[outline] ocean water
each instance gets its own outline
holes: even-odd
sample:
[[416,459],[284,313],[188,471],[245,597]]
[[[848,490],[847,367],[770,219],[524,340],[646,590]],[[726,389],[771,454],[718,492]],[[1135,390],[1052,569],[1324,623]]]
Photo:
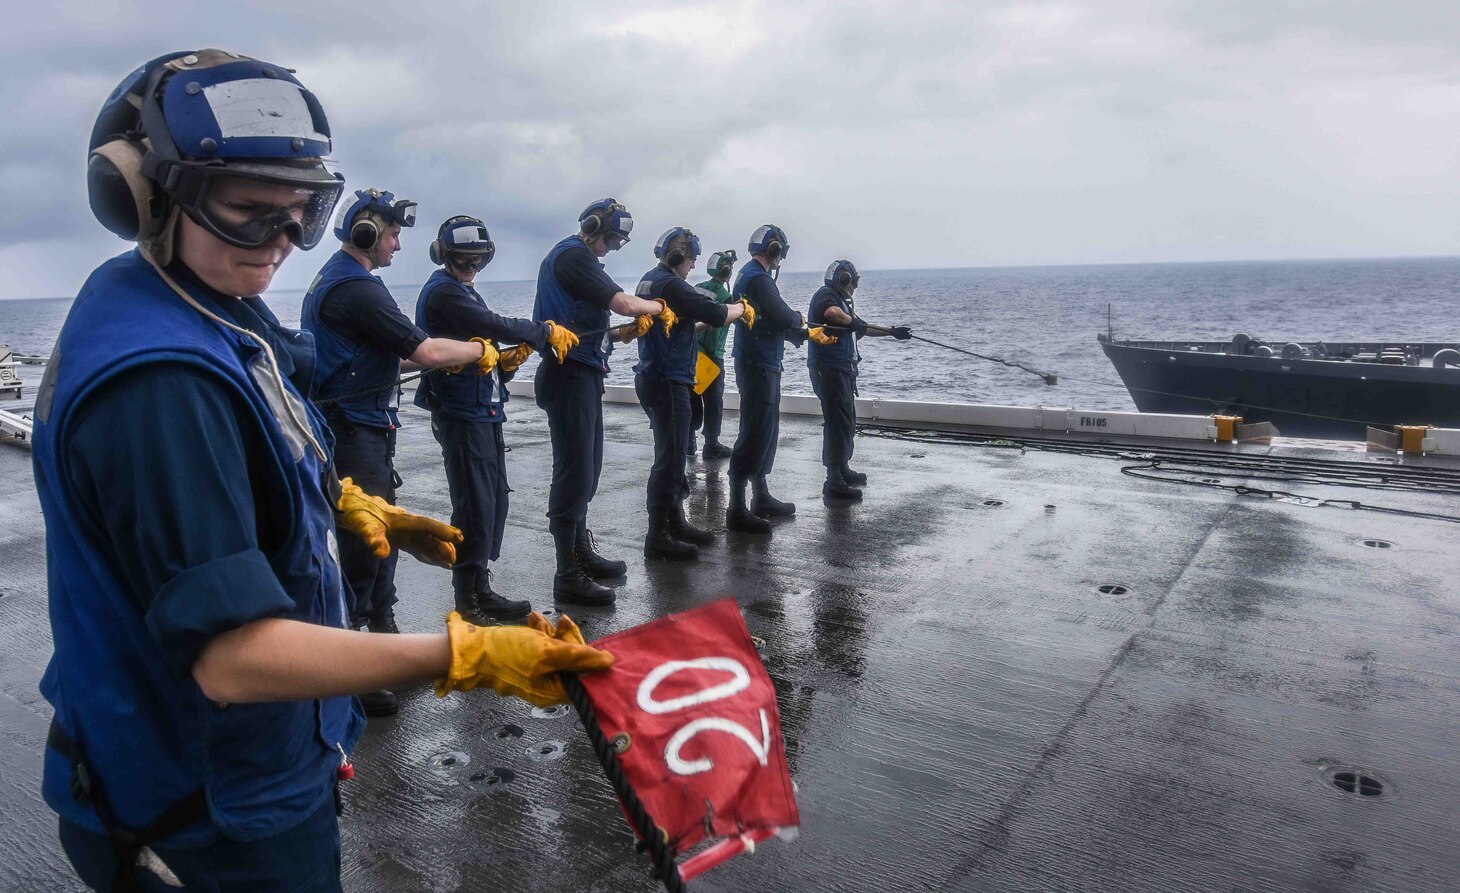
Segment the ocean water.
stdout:
[[[1460,257],[1326,261],[1296,261],[864,271],[857,295],[857,313],[871,322],[911,325],[916,333],[980,353],[1011,359],[1061,376],[1054,388],[1025,372],[998,366],[927,344],[882,338],[862,340],[861,395],[869,397],[1026,405],[1041,404],[1097,409],[1131,409],[1134,405],[1095,340],[1106,328],[1109,305],[1116,335],[1127,338],[1224,340],[1239,331],[1268,340],[1460,340]],[[48,354],[70,305],[70,299],[0,300],[0,340],[23,354]],[[478,289],[497,311],[510,315],[530,316],[534,283],[483,281]],[[787,273],[779,279],[782,295],[804,313],[821,274]],[[810,393],[803,350],[787,345],[784,392]],[[273,291],[264,297],[285,324],[297,324],[302,291]],[[610,382],[630,385],[637,351],[630,345],[613,355]],[[411,316],[419,286],[391,284],[399,304]]]

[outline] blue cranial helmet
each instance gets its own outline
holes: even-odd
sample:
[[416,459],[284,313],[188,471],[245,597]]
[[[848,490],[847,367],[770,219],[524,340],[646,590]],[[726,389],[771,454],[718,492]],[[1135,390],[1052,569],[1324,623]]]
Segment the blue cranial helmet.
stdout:
[[697,235],[685,227],[675,226],[663,233],[655,244],[654,255],[667,263],[671,267],[676,266],[684,261],[686,255],[697,258],[701,253],[701,242]]
[[612,198],[603,198],[589,205],[579,216],[580,228],[583,234],[591,237],[601,234],[617,237],[621,245],[630,241],[630,236],[633,226],[633,220],[626,207]]
[[479,268],[490,262],[495,253],[495,246],[483,221],[467,215],[460,215],[447,219],[439,228],[437,239],[430,245],[430,258],[434,264],[445,264],[448,254],[465,254],[480,257]]
[[363,215],[372,214],[404,228],[413,227],[416,219],[416,203],[408,200],[397,200],[393,193],[372,188],[355,191],[351,201],[343,207],[335,223],[334,234],[342,243],[350,243],[361,249],[367,249],[374,245],[380,235],[378,225],[368,218],[361,219]]
[[330,129],[320,102],[284,67],[216,49],[162,55],[129,74],[108,97],[95,121],[89,145],[88,190],[92,210],[104,226],[123,237],[140,241],[155,254],[170,255],[170,233],[162,233],[174,204],[220,240],[239,247],[256,248],[284,233],[299,247],[312,248],[328,229],[329,217],[342,189],[342,178],[327,167],[324,160],[331,150]]
[[781,228],[767,223],[758,228],[751,236],[748,247],[748,251],[752,256],[761,254],[773,259],[782,259],[787,256],[789,248],[789,241]]
[[849,260],[840,259],[833,262],[825,272],[824,281],[827,286],[833,286],[845,289],[851,289],[857,287],[859,283],[859,275],[857,269]]

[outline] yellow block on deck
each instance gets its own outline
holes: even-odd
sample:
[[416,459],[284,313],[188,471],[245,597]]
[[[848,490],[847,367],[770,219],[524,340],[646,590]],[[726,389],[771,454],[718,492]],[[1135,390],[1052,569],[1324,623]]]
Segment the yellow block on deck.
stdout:
[[1243,421],[1243,417],[1218,415],[1213,416],[1217,431],[1216,440],[1220,442],[1230,442],[1237,439],[1237,431]]
[[1400,425],[1395,427],[1400,436],[1400,451],[1409,454],[1420,454],[1424,452],[1423,442],[1425,433],[1433,428],[1433,426],[1414,426]]

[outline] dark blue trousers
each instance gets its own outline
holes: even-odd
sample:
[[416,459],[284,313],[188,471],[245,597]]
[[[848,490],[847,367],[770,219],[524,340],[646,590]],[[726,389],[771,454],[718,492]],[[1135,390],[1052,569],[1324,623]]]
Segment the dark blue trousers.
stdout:
[[509,493],[505,465],[505,447],[501,423],[462,420],[441,412],[432,413],[432,431],[441,447],[452,507],[451,524],[463,532],[463,542],[456,546],[457,559],[452,574],[472,579],[500,556],[509,506]]
[[[340,833],[333,799],[296,827],[265,840],[245,843],[222,839],[212,845],[190,849],[155,848],[155,854],[172,874],[184,884],[183,890],[211,893],[341,893]],[[105,893],[110,891],[117,863],[109,839],[62,820],[59,827],[60,841],[79,878],[91,889]],[[180,888],[166,884],[156,872],[137,867],[136,874],[142,890],[152,893],[178,893]]]
[[779,432],[780,371],[766,369],[737,356],[735,368],[740,397],[740,428],[729,465],[729,477],[738,480],[749,480],[769,474],[773,468]]
[[602,404],[604,373],[594,368],[570,359],[562,364],[547,360],[539,363],[535,376],[535,400],[547,415],[553,456],[547,515],[552,529],[568,532],[585,522],[588,506],[596,492],[602,468],[603,444],[603,417]]
[[[366,494],[382,497],[393,506],[396,502],[396,489],[400,482],[392,463],[395,445],[395,430],[355,424],[339,413],[328,413],[326,417],[335,436],[335,465],[340,478],[350,477]],[[341,571],[353,594],[351,622],[358,627],[389,609],[398,601],[394,579],[399,552],[394,548],[386,559],[377,558],[359,536],[349,530],[336,528]]]

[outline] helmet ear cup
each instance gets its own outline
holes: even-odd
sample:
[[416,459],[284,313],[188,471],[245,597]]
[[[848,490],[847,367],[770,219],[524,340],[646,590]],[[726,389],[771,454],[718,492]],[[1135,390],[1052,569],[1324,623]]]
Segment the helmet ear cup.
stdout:
[[767,246],[765,252],[768,257],[773,260],[779,260],[782,256],[784,251],[784,247],[781,241],[777,239],[773,239]]
[[438,239],[432,241],[429,247],[429,256],[432,263],[436,265],[444,265],[445,259],[440,240]]
[[145,147],[139,142],[117,139],[104,144],[92,152],[88,161],[87,182],[89,202],[94,215],[105,228],[124,239],[135,242],[156,227],[155,214],[163,210],[153,183],[140,172]]
[[354,223],[350,231],[350,242],[356,248],[363,251],[371,250],[377,243],[380,235],[380,228],[378,224],[367,216]]
[[851,274],[844,268],[838,271],[836,278],[836,284],[843,289],[847,288],[851,285],[852,279]]
[[580,228],[583,234],[590,237],[594,236],[600,232],[604,224],[604,219],[600,212],[595,211],[580,221]]
[[683,263],[686,258],[685,250],[677,246],[667,252],[665,259],[667,266],[672,267],[676,267]]

